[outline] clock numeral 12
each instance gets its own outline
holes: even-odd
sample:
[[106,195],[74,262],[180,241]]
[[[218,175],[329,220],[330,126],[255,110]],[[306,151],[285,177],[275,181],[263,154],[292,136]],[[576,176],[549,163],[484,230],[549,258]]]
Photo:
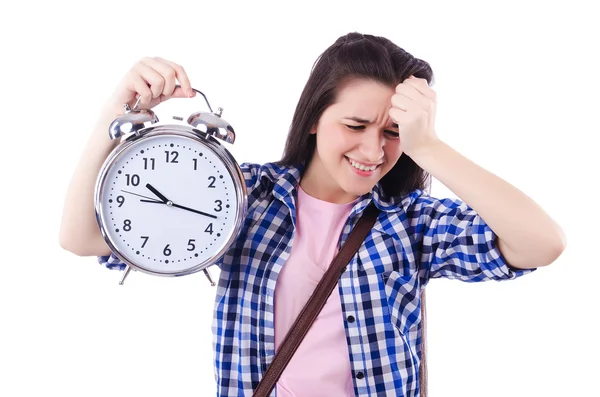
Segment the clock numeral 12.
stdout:
[[[178,157],[178,153],[177,151],[173,151],[169,152],[170,151],[165,151],[166,157],[166,162],[169,163],[178,163],[177,159]],[[171,157],[172,155],[172,159]]]

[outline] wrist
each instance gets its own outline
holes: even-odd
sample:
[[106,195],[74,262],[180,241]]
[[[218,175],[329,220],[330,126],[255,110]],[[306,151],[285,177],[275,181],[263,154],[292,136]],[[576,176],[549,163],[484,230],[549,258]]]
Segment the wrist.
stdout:
[[421,163],[425,162],[429,159],[434,158],[442,151],[449,147],[447,144],[438,138],[437,138],[425,144],[423,144],[406,154],[421,167]]

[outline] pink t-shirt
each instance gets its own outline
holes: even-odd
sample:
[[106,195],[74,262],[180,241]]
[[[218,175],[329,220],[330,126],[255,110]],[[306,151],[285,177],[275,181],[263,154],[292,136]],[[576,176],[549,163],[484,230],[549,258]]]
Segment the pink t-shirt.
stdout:
[[[336,204],[317,199],[309,195],[299,187],[296,205],[296,230],[290,257],[281,270],[277,280],[274,303],[275,341],[276,351],[325,272],[337,251],[338,238],[349,214],[356,201],[345,204]],[[285,369],[277,384],[277,397],[354,396],[354,391],[349,356],[338,288],[335,289]]]

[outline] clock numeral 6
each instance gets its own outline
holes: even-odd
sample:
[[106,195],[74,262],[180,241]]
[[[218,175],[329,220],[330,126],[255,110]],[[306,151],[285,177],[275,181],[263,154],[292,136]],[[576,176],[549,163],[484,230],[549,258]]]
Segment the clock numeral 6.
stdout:
[[170,256],[172,252],[169,247],[170,245],[171,244],[167,244],[164,249],[163,252],[164,255],[166,256]]
[[195,239],[190,239],[188,242],[188,246],[187,250],[190,251],[196,250],[195,249],[196,247],[194,243],[195,241]]

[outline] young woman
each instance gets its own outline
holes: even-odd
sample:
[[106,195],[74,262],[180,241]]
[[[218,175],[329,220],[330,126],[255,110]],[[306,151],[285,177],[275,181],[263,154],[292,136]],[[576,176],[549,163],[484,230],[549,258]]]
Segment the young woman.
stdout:
[[[340,38],[319,57],[299,100],[281,161],[264,164],[241,164],[249,194],[249,212],[239,237],[218,264],[221,270],[216,296],[213,334],[218,396],[251,396],[273,358],[282,340],[366,206],[373,202],[381,213],[357,254],[352,258],[331,296],[278,382],[277,396],[418,396],[421,350],[421,292],[431,278],[447,277],[469,282],[513,279],[553,262],[565,248],[565,239],[559,226],[532,200],[508,183],[463,157],[435,135],[436,93],[429,87],[433,78],[431,67],[383,37],[351,33]],[[160,58],[144,58],[128,72],[109,101],[76,170],[66,200],[60,239],[62,247],[80,256],[97,256],[108,268],[125,268],[104,242],[96,223],[93,205],[93,187],[101,165],[115,144],[108,139],[107,126],[121,111],[123,103],[133,104],[139,95],[143,107],[150,108],[171,97],[193,96],[192,86],[182,66]],[[425,193],[430,175],[445,184],[460,199],[437,199]]]

